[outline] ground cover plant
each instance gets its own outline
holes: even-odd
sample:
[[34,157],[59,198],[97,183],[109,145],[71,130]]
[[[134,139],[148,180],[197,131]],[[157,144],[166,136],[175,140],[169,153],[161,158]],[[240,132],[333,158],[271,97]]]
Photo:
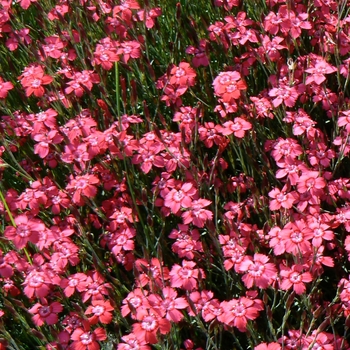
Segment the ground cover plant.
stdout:
[[0,325],[0,349],[117,350],[181,349],[330,350],[349,349],[350,303],[350,107],[349,84],[350,46],[350,3],[346,0],[250,0],[174,1],[137,0],[1,1],[0,10]]

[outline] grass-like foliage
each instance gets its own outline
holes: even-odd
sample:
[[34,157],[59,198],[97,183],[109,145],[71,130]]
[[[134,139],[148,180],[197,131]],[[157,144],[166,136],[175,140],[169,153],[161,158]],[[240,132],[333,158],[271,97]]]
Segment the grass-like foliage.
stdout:
[[350,317],[350,87],[350,0],[165,0],[0,0],[0,350],[149,350],[153,349],[326,350],[350,349],[349,335]]

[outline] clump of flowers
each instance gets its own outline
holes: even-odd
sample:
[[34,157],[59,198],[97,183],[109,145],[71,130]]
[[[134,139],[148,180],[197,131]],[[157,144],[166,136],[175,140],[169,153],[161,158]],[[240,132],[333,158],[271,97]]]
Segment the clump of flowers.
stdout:
[[348,349],[350,305],[350,179],[348,174],[350,147],[350,97],[348,92],[350,39],[349,1],[317,0],[287,2],[279,0],[253,1],[221,0],[196,2],[119,0],[97,1],[24,1],[0,2],[0,43],[2,55],[0,79],[0,222],[2,229],[0,240],[0,349],[94,350],[117,349],[244,349],[267,350],[296,349]]

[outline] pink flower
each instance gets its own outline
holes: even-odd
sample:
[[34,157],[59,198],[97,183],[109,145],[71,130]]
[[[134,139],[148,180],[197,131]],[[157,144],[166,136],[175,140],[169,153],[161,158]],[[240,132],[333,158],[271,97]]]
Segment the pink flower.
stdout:
[[17,216],[14,220],[16,225],[16,227],[11,226],[7,226],[5,229],[4,234],[7,239],[11,240],[17,249],[21,249],[25,247],[28,242],[35,243],[39,242],[39,232],[44,231],[45,229],[45,225],[41,220],[33,218],[30,219],[27,215],[22,214]]
[[99,345],[97,341],[102,341],[107,339],[106,331],[102,328],[97,328],[92,331],[82,328],[78,328],[74,330],[71,336],[71,340],[74,342],[70,346],[72,350],[96,350],[100,349]]
[[254,256],[254,260],[250,257],[242,262],[239,266],[239,273],[245,273],[242,280],[247,288],[251,288],[254,286],[264,289],[266,288],[274,282],[277,276],[277,269],[273,263],[268,263],[269,257],[265,255],[256,253]]
[[169,83],[173,85],[184,86],[191,87],[189,86],[194,86],[195,84],[196,73],[194,69],[190,67],[190,64],[186,62],[180,62],[179,66],[173,66],[171,70],[170,71],[170,76]]
[[291,87],[287,85],[281,84],[280,86],[276,88],[272,88],[269,92],[269,96],[274,97],[275,97],[272,101],[272,103],[274,107],[278,107],[282,102],[288,107],[293,107],[295,104],[300,93],[297,87],[293,86]]
[[193,60],[192,58],[192,63],[194,67],[207,66],[209,65],[209,60],[206,54],[206,50],[207,44],[206,40],[202,39],[200,42],[198,47],[190,46],[186,48],[186,53],[189,54],[194,55]]
[[169,280],[169,269],[161,264],[158,258],[152,258],[150,264],[144,259],[137,259],[135,262],[135,266],[138,272],[141,272],[137,279],[137,285],[143,287],[149,284],[153,289],[155,285],[156,286],[162,288],[164,285],[164,281]]
[[297,191],[300,193],[304,193],[308,191],[312,194],[316,195],[321,193],[324,192],[319,190],[321,190],[326,186],[326,182],[323,177],[319,177],[319,172],[317,171],[305,171],[302,175],[297,182]]
[[43,68],[40,66],[36,65],[34,66],[30,66],[25,68],[22,74],[19,78],[22,85],[26,91],[26,96],[28,97],[33,94],[37,97],[42,97],[45,92],[43,85],[50,84],[54,79],[50,76],[45,74]]
[[240,117],[236,117],[233,121],[229,121],[224,123],[221,132],[222,135],[230,135],[233,133],[235,137],[239,138],[243,138],[245,136],[245,132],[252,129],[252,124],[244,119]]
[[224,323],[227,325],[236,327],[240,332],[246,332],[247,328],[246,330],[248,320],[253,320],[257,318],[259,314],[259,311],[263,310],[262,301],[258,299],[254,300],[244,297],[237,299],[233,299],[229,301],[222,301],[221,306],[224,312],[217,317],[219,321]]
[[58,316],[57,314],[63,310],[63,309],[62,305],[57,302],[54,302],[49,305],[42,305],[39,303],[37,303],[31,308],[27,311],[35,315],[32,318],[32,319],[35,325],[40,327],[41,326],[45,323],[49,325],[57,324],[58,320]]
[[213,216],[213,213],[209,210],[203,208],[211,204],[211,201],[204,199],[199,199],[197,200],[193,200],[190,206],[187,211],[186,211],[182,214],[183,222],[186,225],[192,222],[195,226],[202,228],[204,225],[208,220],[212,220]]
[[140,313],[139,320],[141,322],[133,324],[133,332],[140,341],[144,341],[150,344],[155,344],[158,342],[157,337],[157,333],[160,332],[162,334],[168,334],[171,329],[171,325],[169,319],[159,317],[158,315],[148,310],[143,309]]
[[174,288],[168,287],[164,287],[162,291],[163,297],[155,294],[148,295],[148,301],[153,310],[161,317],[165,317],[167,319],[176,323],[180,322],[184,316],[180,310],[188,307],[189,306],[185,298],[181,297],[177,298],[177,293]]
[[5,99],[7,97],[8,93],[8,91],[12,90],[14,87],[12,83],[10,82],[4,82],[4,81],[0,76],[0,99]]
[[311,245],[309,241],[313,236],[312,230],[310,229],[305,221],[301,219],[294,222],[290,222],[286,224],[279,234],[279,237],[284,246],[286,252],[294,254],[305,253],[311,250]]
[[126,343],[119,343],[117,349],[118,350],[151,350],[150,346],[148,346],[146,341],[138,339],[134,333],[129,333],[131,334],[126,335],[120,338]]
[[80,292],[86,290],[87,286],[87,277],[88,276],[83,273],[77,273],[72,275],[67,278],[63,278],[60,283],[60,288],[64,289],[64,293],[66,297],[70,297],[77,289]]
[[297,192],[293,191],[289,193],[286,193],[286,186],[284,186],[282,190],[275,188],[268,193],[269,197],[272,198],[269,205],[270,210],[278,210],[282,207],[286,209],[290,209],[298,198]]
[[205,279],[204,271],[195,267],[196,263],[192,261],[182,260],[182,266],[178,265],[179,264],[174,264],[170,272],[169,273],[170,277],[170,281],[171,287],[176,288],[182,288],[186,290],[191,291],[198,288],[198,278]]
[[148,293],[147,290],[143,290],[139,288],[136,288],[128,294],[126,298],[122,301],[123,305],[121,307],[121,314],[124,318],[125,317],[130,314],[132,319],[140,319],[141,315],[141,313],[140,315],[141,310],[149,308],[149,305],[147,297]]
[[114,311],[114,307],[111,304],[109,300],[92,300],[91,305],[86,309],[85,314],[86,315],[93,315],[88,318],[89,322],[91,325],[100,322],[104,324],[108,324],[112,322],[113,315],[112,315],[111,311]]
[[271,153],[271,155],[275,160],[276,162],[280,161],[285,160],[288,158],[295,159],[301,155],[302,153],[303,155],[303,150],[296,140],[289,138],[285,139],[279,138],[275,144],[273,145],[273,149]]
[[69,94],[73,92],[78,97],[84,96],[83,95],[86,90],[90,91],[92,90],[93,84],[96,84],[100,83],[100,79],[98,74],[94,73],[94,71],[90,71],[84,70],[81,72],[77,72],[73,74],[69,74],[68,77],[72,80],[67,83],[68,87],[65,88],[65,94]]
[[70,176],[70,181],[66,188],[72,195],[72,199],[74,203],[82,205],[84,202],[82,195],[88,198],[92,198],[96,196],[97,192],[97,188],[94,186],[100,183],[100,180],[94,175],[88,174],[77,176],[76,177]]
[[24,283],[23,281],[24,289],[24,293],[28,298],[32,298],[34,296],[38,298],[42,298],[46,297],[49,293],[51,289],[52,280],[50,278],[47,274],[46,272],[33,270],[26,277]]
[[128,63],[129,58],[140,58],[141,54],[140,43],[136,41],[124,41],[126,42],[121,43],[119,49],[118,47],[117,53],[118,55],[122,55],[124,63]]
[[164,206],[169,207],[171,211],[174,215],[175,214],[179,212],[180,208],[187,208],[191,207],[192,203],[192,199],[197,195],[197,189],[194,187],[192,183],[184,183],[179,190],[173,189],[165,196],[164,201]]
[[227,72],[222,72],[214,79],[213,84],[215,94],[221,98],[225,102],[229,102],[233,99],[238,99],[241,95],[240,90],[246,90],[247,86],[245,82],[241,80],[241,76],[239,72],[235,71],[225,71]]
[[305,72],[312,74],[312,75],[307,77],[306,80],[305,84],[307,85],[312,83],[313,82],[318,85],[321,85],[326,79],[325,74],[329,74],[333,73],[337,71],[337,68],[324,61],[322,57],[320,57],[314,66],[305,70]]
[[282,349],[280,344],[275,342],[271,342],[273,343],[262,343],[255,347],[254,346],[254,350],[280,350]]
[[341,114],[342,116],[338,118],[337,122],[339,127],[341,127],[345,126],[345,131],[346,129],[347,133],[350,133],[350,110],[345,110],[347,111],[342,111]]
[[301,265],[294,265],[290,268],[280,264],[280,276],[282,277],[282,281],[280,283],[280,288],[283,290],[288,290],[292,287],[296,294],[300,295],[304,293],[306,289],[305,283],[308,283],[312,281],[312,276],[310,272],[303,272],[305,268]]

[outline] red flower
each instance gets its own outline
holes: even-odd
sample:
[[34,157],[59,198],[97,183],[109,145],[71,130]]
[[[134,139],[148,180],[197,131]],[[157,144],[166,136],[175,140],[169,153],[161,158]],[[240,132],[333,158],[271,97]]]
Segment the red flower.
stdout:
[[0,97],[1,99],[5,99],[7,96],[8,95],[8,91],[12,90],[14,87],[12,83],[10,82],[4,82],[4,81],[0,76]]
[[294,86],[290,86],[283,84],[282,84],[278,87],[274,88],[269,91],[269,96],[274,97],[275,97],[272,101],[273,107],[277,107],[284,102],[284,104],[288,107],[292,107],[294,106],[301,91],[296,87]]
[[147,341],[138,339],[134,333],[129,333],[131,334],[121,337],[121,339],[126,343],[119,343],[117,349],[118,350],[151,350],[151,347],[147,345]]
[[256,253],[254,256],[254,262],[250,257],[242,262],[239,266],[239,272],[245,273],[242,280],[247,288],[252,288],[254,284],[254,286],[264,289],[273,283],[277,276],[277,269],[273,263],[268,263],[269,257],[265,255]]
[[154,27],[155,23],[155,19],[160,16],[161,16],[162,12],[161,8],[159,7],[155,8],[153,8],[148,11],[143,10],[139,10],[137,13],[138,18],[141,22],[145,23],[146,28],[150,29]]
[[73,342],[70,347],[73,350],[99,350],[100,347],[97,341],[102,341],[107,339],[106,331],[102,328],[97,328],[93,331],[87,330],[82,328],[78,328],[71,334],[71,339]]
[[297,182],[297,191],[300,193],[304,193],[308,191],[313,195],[317,195],[323,193],[322,189],[326,186],[326,182],[324,178],[320,177],[319,176],[319,172],[317,171],[307,171],[302,174]]
[[292,287],[296,294],[300,295],[304,293],[306,289],[305,284],[312,281],[312,276],[310,272],[303,272],[305,268],[301,265],[294,265],[290,268],[280,264],[280,275],[282,278],[280,285],[281,290],[288,290]]
[[171,211],[174,215],[175,214],[179,212],[180,208],[187,208],[191,207],[192,202],[192,198],[193,200],[197,194],[197,189],[195,188],[194,187],[192,183],[184,183],[179,190],[173,189],[165,196],[164,201],[164,206],[169,207]]
[[63,310],[63,309],[62,305],[57,302],[54,302],[49,305],[42,305],[39,303],[36,304],[31,308],[27,311],[35,315],[32,318],[32,319],[35,325],[40,327],[41,326],[45,323],[49,325],[57,324],[58,320],[58,316],[57,314]]
[[326,79],[325,74],[329,74],[333,73],[337,71],[337,68],[333,66],[328,63],[321,57],[319,57],[316,62],[314,66],[305,70],[305,72],[312,74],[306,78],[306,80],[305,84],[307,85],[312,83],[313,82],[318,85],[321,85]]
[[38,298],[42,298],[46,297],[49,293],[51,288],[50,288],[52,280],[50,278],[44,271],[40,272],[41,271],[32,270],[26,277],[24,283],[23,281],[24,289],[24,293],[28,298],[32,298],[34,295]]
[[110,301],[98,300],[92,300],[91,305],[87,309],[85,312],[85,315],[93,315],[88,318],[90,324],[95,324],[98,322],[100,322],[104,324],[108,324],[113,321],[112,320],[113,317],[111,311],[114,311],[114,309],[110,303]]
[[161,317],[165,317],[167,319],[176,323],[180,322],[184,316],[178,309],[184,309],[188,307],[188,303],[184,297],[177,298],[177,292],[173,288],[169,287],[164,287],[162,291],[163,298],[158,295],[154,294],[148,295],[148,301],[153,310]]
[[69,86],[65,89],[65,94],[69,94],[73,92],[77,97],[81,97],[84,93],[85,90],[91,91],[93,86],[93,84],[98,84],[100,81],[99,75],[91,71],[89,71],[85,70],[81,72],[77,72],[72,75],[67,76],[72,80],[66,84]]
[[212,203],[211,201],[204,199],[200,199],[196,200],[193,200],[190,206],[187,211],[186,211],[182,214],[183,222],[184,224],[188,224],[192,222],[193,224],[194,225],[201,228],[204,227],[205,222],[212,219],[213,217],[213,213],[209,210],[204,209],[204,208]]
[[91,298],[93,300],[99,300],[104,299],[103,295],[107,296],[109,292],[108,293],[108,289],[112,287],[109,283],[105,283],[105,282],[101,274],[97,272],[95,272],[90,274],[86,280],[86,287],[82,292],[82,300],[84,303]]
[[83,273],[77,273],[61,280],[60,285],[61,288],[64,289],[64,293],[66,297],[70,297],[77,289],[80,292],[85,291],[87,287],[88,283],[87,282],[87,276]]
[[44,74],[44,69],[40,66],[30,66],[25,68],[24,72],[22,74],[19,78],[23,87],[25,88],[26,92],[26,96],[29,97],[32,93],[37,97],[41,97],[45,94],[45,90],[42,85],[50,84],[54,80],[51,76]]
[[179,66],[173,66],[173,67],[170,71],[170,75],[169,83],[173,85],[184,86],[189,87],[195,85],[196,72],[195,72],[193,68],[191,68],[189,63],[185,62],[180,62]]
[[153,288],[154,285],[161,288],[164,286],[164,281],[169,280],[169,268],[162,266],[158,258],[152,258],[150,264],[144,259],[137,259],[135,262],[135,266],[138,272],[143,272],[138,276],[137,285],[143,287],[149,284]]
[[96,196],[97,192],[96,184],[99,184],[100,180],[94,175],[87,174],[85,175],[75,177],[71,176],[70,181],[66,188],[70,192],[72,193],[72,199],[74,203],[79,204],[84,203],[82,196],[83,195],[89,198],[92,198]]
[[50,150],[50,145],[53,144],[58,144],[62,142],[64,138],[59,133],[57,130],[52,130],[48,132],[41,131],[43,132],[41,133],[37,133],[33,135],[33,139],[38,142],[38,143],[34,145],[34,154],[38,154],[40,158],[44,158],[49,154]]
[[297,220],[294,222],[290,222],[285,225],[283,229],[279,234],[279,237],[283,243],[286,251],[289,253],[296,254],[301,253],[305,253],[311,250],[311,245],[309,241],[313,236],[312,230],[308,226],[305,220]]
[[194,67],[207,66],[209,65],[209,60],[206,54],[206,50],[207,44],[206,40],[202,39],[202,41],[201,39],[199,45],[196,49],[194,46],[190,46],[186,48],[186,53],[194,55],[193,60],[192,58],[192,63]]
[[159,317],[158,315],[148,310],[145,309],[140,312],[141,314],[139,318],[140,322],[133,325],[133,332],[140,341],[144,341],[150,344],[155,344],[158,342],[157,337],[157,333],[160,332],[162,334],[168,334],[171,329],[171,325],[169,320],[164,318]]
[[246,332],[246,328],[248,320],[253,320],[257,318],[259,314],[259,311],[263,310],[262,302],[258,299],[254,300],[242,297],[238,299],[233,299],[229,301],[224,301],[221,303],[221,307],[224,311],[223,314],[219,315],[218,318],[219,321],[231,326],[237,327],[240,332]]
[[45,41],[46,45],[43,45],[42,48],[43,51],[47,57],[58,59],[62,56],[63,52],[62,51],[65,45],[59,37],[60,36],[55,35],[45,38]]
[[231,121],[225,122],[223,125],[224,128],[222,128],[221,133],[224,135],[230,135],[233,133],[235,137],[239,138],[243,138],[245,136],[245,132],[252,129],[252,124],[244,119],[239,117],[236,117],[233,122]]
[[275,342],[271,343],[262,343],[255,347],[254,346],[254,350],[281,350],[281,345],[278,343]]
[[16,227],[11,226],[7,226],[4,232],[6,238],[13,241],[13,243],[17,249],[21,249],[25,247],[28,242],[35,243],[39,242],[39,232],[45,230],[45,224],[40,220],[34,218],[30,219],[25,215],[20,215],[15,217],[15,221]]
[[128,63],[129,58],[140,58],[141,54],[140,43],[136,41],[127,41],[122,43],[121,42],[120,46],[117,51],[117,54],[122,56],[124,63]]
[[229,102],[233,99],[239,99],[240,95],[241,95],[240,90],[246,90],[247,86],[246,83],[241,80],[241,76],[239,72],[235,71],[225,71],[227,72],[222,72],[214,79],[213,83],[215,94],[221,98],[225,102]]
[[286,209],[290,209],[298,198],[297,192],[293,191],[289,193],[286,193],[286,186],[284,186],[282,190],[275,188],[268,193],[269,197],[272,198],[269,205],[270,210],[278,210],[282,207]]
[[196,263],[192,261],[188,261],[182,260],[182,266],[178,265],[179,264],[174,264],[170,272],[169,271],[171,287],[176,288],[182,288],[186,290],[191,291],[198,288],[198,284],[197,279],[200,277],[205,279],[205,275],[203,270],[194,267],[196,266]]

